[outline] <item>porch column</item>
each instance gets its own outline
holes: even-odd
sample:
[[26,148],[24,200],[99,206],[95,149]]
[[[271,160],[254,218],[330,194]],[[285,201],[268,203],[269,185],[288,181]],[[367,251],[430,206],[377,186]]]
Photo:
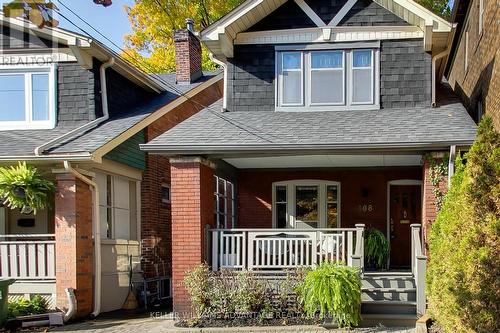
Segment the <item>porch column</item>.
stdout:
[[[433,191],[434,187],[431,181],[430,173],[431,164],[427,158],[423,158],[423,174],[422,178],[423,182],[422,215],[422,222],[424,255],[427,255],[428,247],[428,237],[431,227],[437,216],[436,198]],[[434,152],[429,155],[438,163],[442,162],[444,156],[444,152]],[[445,176],[438,186],[445,193],[447,189],[447,179]]]
[[93,302],[93,251],[92,228],[92,192],[89,186],[69,173],[56,174],[57,188],[55,199],[55,229],[56,251],[56,282],[57,306],[65,310],[68,306],[65,288],[74,288],[77,301],[77,310],[76,317],[83,317],[88,315],[92,312]]
[[214,226],[214,165],[210,162],[201,158],[179,158],[170,160],[171,166],[171,199],[172,221],[172,255],[173,309],[179,316],[188,317],[191,309],[188,295],[183,282],[186,271],[203,262],[205,257],[204,252],[205,247],[204,232],[204,226],[208,224]]

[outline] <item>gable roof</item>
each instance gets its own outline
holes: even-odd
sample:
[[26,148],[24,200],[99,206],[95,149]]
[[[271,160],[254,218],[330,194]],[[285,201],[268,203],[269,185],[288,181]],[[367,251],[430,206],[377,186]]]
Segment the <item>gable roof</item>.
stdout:
[[[201,32],[201,39],[210,50],[216,56],[229,58],[233,56],[233,46],[237,38],[247,30],[286,2],[286,0],[247,0],[232,11]],[[452,24],[411,0],[372,0],[375,2],[421,30],[428,40],[427,44],[428,48],[433,43],[437,43],[441,48],[445,47],[448,40],[448,35],[452,30]],[[336,26],[352,7],[357,0],[347,0],[344,6],[332,20],[329,24],[325,24],[304,0],[288,0],[295,1],[318,26],[316,29],[324,36],[331,36],[338,28]],[[292,38],[288,42],[293,42]]]
[[476,126],[456,96],[447,88],[440,100],[442,104],[439,108],[424,107],[409,109],[358,110],[354,112],[341,111],[289,112],[221,112],[221,101],[217,102],[146,144],[140,146],[145,151],[170,155],[188,154],[213,154],[219,156],[238,156],[242,153],[253,154],[284,154],[327,151],[331,152],[338,151],[397,150],[413,150],[422,151],[433,149],[447,148],[451,145],[468,146],[475,140]]

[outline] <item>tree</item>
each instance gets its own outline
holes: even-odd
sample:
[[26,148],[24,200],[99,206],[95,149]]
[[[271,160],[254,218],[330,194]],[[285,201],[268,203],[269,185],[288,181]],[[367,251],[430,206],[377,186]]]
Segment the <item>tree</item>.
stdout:
[[418,3],[435,13],[443,17],[444,18],[449,20],[451,15],[451,9],[449,5],[450,1],[451,0],[416,0]]
[[491,118],[485,117],[480,124],[477,139],[465,157],[466,163],[459,157],[456,163],[457,170],[452,179],[452,183],[437,218],[430,231],[429,242],[429,266],[427,278],[427,292],[430,315],[444,328],[445,332],[461,333],[478,332],[500,332],[500,322],[498,318],[500,309],[500,134],[494,130]]
[[[132,27],[133,32],[125,37],[126,43],[126,52],[122,55],[147,72],[175,72],[175,64],[173,40],[173,30],[186,27],[185,18],[194,18],[196,30],[201,30],[211,24],[238,5],[243,0],[136,0],[134,5],[126,8]],[[207,50],[203,48],[202,64],[204,70],[213,69],[214,65],[209,59]]]

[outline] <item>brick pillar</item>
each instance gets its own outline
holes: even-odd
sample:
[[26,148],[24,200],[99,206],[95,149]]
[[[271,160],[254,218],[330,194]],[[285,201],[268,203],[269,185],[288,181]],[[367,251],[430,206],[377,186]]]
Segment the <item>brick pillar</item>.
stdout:
[[[429,174],[430,164],[428,160],[424,157],[422,172],[423,170],[423,189],[422,212],[422,224],[424,248],[424,254],[428,254],[428,237],[431,227],[437,216],[436,198],[433,192],[433,186],[431,182]],[[433,158],[438,162],[443,159],[443,153],[432,153]],[[446,191],[447,183],[447,179],[443,179],[439,186],[444,191]]]
[[93,302],[93,254],[92,223],[92,193],[90,187],[70,174],[56,174],[57,190],[55,198],[55,229],[56,251],[56,280],[57,306],[61,308],[68,308],[67,299],[65,289],[70,287],[74,288],[77,301],[77,317],[83,317],[88,315],[92,312]]
[[174,310],[181,315],[190,311],[190,305],[183,281],[186,271],[204,261],[204,227],[207,224],[214,226],[214,177],[213,166],[207,161],[197,158],[188,159],[171,159],[172,225],[173,301]]

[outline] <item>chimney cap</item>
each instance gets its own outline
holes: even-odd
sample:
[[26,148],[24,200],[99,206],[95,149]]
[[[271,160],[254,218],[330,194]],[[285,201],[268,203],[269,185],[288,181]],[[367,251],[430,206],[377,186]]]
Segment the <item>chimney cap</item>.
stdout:
[[185,22],[186,24],[186,29],[191,32],[194,32],[194,20],[190,18],[186,18]]

